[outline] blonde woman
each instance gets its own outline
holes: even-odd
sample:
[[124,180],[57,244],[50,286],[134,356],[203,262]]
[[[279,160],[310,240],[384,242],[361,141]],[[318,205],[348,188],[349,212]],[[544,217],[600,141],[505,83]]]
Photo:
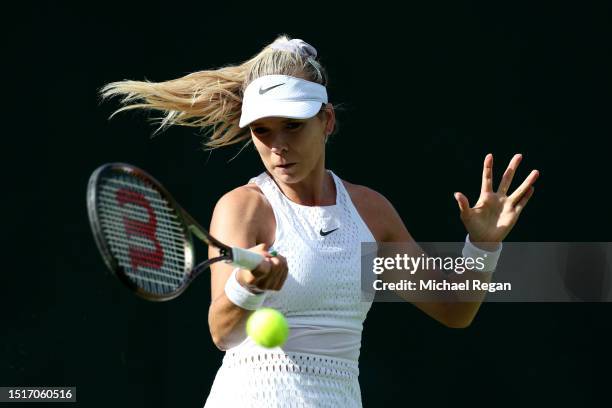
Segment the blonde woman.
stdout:
[[[334,106],[327,101],[327,75],[318,60],[315,48],[301,40],[280,36],[254,57],[239,65],[193,73],[178,79],[160,83],[125,81],[108,84],[101,92],[104,97],[123,96],[124,110],[138,108],[163,112],[162,127],[173,125],[193,126],[209,130],[208,148],[218,148],[240,142],[253,143],[266,170],[220,198],[214,210],[210,227],[211,234],[229,245],[249,248],[264,255],[265,259],[254,271],[237,269],[222,263],[213,264],[211,276],[211,300],[208,321],[213,342],[226,353],[204,407],[358,407],[362,405],[358,374],[362,327],[371,303],[362,301],[360,279],[360,242],[414,242],[395,209],[384,196],[366,187],[347,182],[325,167],[326,141],[336,128]],[[501,242],[510,231],[532,194],[538,172],[534,170],[511,195],[506,194],[521,158],[518,154],[512,159],[496,193],[492,189],[492,155],[487,155],[484,162],[481,197],[472,209],[461,192],[455,195],[468,235],[465,246],[472,253],[486,253],[495,260],[501,250]],[[252,311],[262,306],[273,307],[285,314],[292,332],[283,347],[264,349],[245,336],[245,321]],[[480,305],[473,303],[420,303],[416,305],[431,317],[450,327],[465,327],[471,322]],[[272,247],[279,255],[271,256]],[[211,249],[209,257],[218,255]]]

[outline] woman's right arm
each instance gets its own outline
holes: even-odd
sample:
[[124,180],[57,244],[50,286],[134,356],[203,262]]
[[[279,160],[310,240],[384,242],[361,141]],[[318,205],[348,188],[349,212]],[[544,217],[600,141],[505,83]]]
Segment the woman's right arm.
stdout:
[[[252,188],[243,186],[226,194],[220,199],[215,207],[211,221],[210,234],[226,245],[250,249],[266,257],[254,271],[240,270],[236,279],[245,286],[253,286],[262,290],[280,290],[287,276],[287,262],[281,255],[273,257],[266,251],[273,239],[269,238],[269,231],[274,231],[274,216],[263,195]],[[211,266],[211,301],[208,318],[209,327],[213,341],[219,349],[226,350],[242,342],[246,336],[245,329],[246,320],[252,312],[236,305],[227,298],[224,288],[227,281],[235,267],[228,263],[218,262]],[[209,247],[209,258],[220,255],[216,248]]]

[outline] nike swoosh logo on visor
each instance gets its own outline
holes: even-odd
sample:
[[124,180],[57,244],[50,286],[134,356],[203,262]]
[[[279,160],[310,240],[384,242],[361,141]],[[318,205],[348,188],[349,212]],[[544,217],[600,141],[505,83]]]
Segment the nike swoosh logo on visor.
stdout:
[[259,92],[260,95],[262,95],[266,93],[272,89],[285,84],[286,83],[282,83],[266,88],[264,88],[260,87]]
[[336,228],[334,229],[333,229],[329,231],[322,231],[324,230],[320,229],[320,234],[321,236],[325,236],[330,234],[335,231],[339,229],[340,228]]

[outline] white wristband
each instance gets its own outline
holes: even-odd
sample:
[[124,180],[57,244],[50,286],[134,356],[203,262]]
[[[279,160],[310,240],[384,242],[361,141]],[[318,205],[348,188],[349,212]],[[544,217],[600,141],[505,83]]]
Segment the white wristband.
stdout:
[[264,301],[266,295],[265,291],[259,294],[253,293],[239,283],[236,276],[240,268],[235,268],[226,283],[225,288],[225,293],[227,297],[231,302],[240,307],[247,310],[255,310],[261,307]]
[[[486,251],[482,249],[475,246],[469,239],[469,234],[467,234],[465,244],[463,249],[462,254],[464,258],[471,258],[475,260],[478,258],[480,258],[474,271],[485,272],[493,272],[496,268],[498,260],[502,250],[503,245],[500,241],[497,251]],[[483,264],[485,264],[483,268],[478,267]]]

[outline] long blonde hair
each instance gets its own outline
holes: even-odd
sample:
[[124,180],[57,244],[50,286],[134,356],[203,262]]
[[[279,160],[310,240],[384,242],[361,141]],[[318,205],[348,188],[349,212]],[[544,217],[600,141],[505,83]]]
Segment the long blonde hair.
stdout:
[[[161,112],[163,116],[152,119],[160,124],[156,133],[172,125],[197,127],[206,132],[208,137],[204,144],[206,151],[244,141],[251,142],[249,127],[241,129],[238,125],[240,119],[243,93],[249,83],[262,76],[275,74],[295,76],[327,86],[327,74],[318,59],[298,53],[270,48],[271,42],[252,58],[238,65],[222,67],[218,69],[194,72],[180,78],[159,82],[124,80],[107,84],[100,89],[100,94],[103,100],[118,96],[123,107],[115,111],[110,118],[120,112],[133,109],[143,109]],[[279,35],[276,40],[292,40],[288,35]]]

